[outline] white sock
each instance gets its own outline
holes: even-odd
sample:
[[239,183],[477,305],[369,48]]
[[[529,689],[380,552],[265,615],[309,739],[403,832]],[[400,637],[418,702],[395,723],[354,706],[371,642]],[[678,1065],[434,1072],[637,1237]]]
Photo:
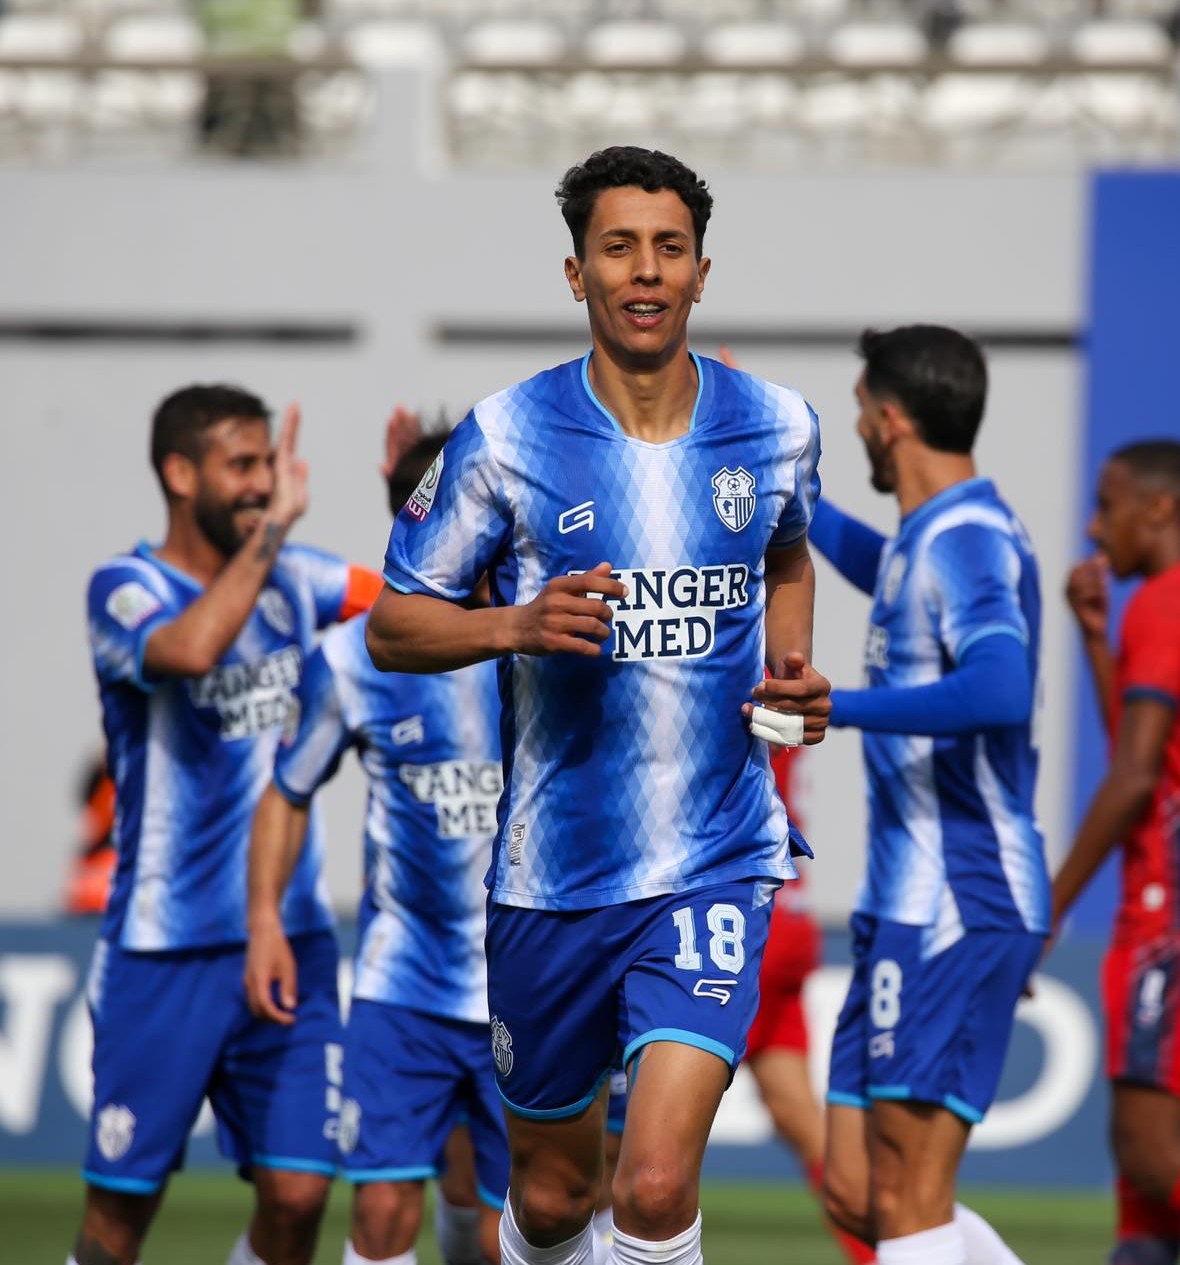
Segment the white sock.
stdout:
[[878,1265],[967,1265],[968,1260],[962,1234],[957,1223],[953,1221],[944,1225],[905,1236],[886,1240],[879,1240],[876,1247]]
[[417,1265],[416,1249],[412,1248],[407,1252],[394,1257],[384,1258],[380,1260],[361,1256],[356,1250],[349,1238],[345,1244],[342,1265]]
[[450,1205],[437,1189],[434,1221],[437,1246],[445,1265],[480,1265],[482,1258],[480,1249],[479,1232],[480,1209]]
[[965,1244],[967,1265],[1024,1265],[1021,1261],[1002,1239],[995,1229],[983,1218],[966,1206],[955,1203],[955,1222],[959,1227]]
[[592,1222],[595,1239],[595,1252],[594,1261],[595,1265],[609,1265],[609,1252],[614,1236],[613,1211],[610,1207],[595,1212]]
[[701,1242],[702,1219],[699,1209],[696,1218],[690,1227],[673,1238],[663,1241],[640,1240],[615,1229],[609,1260],[614,1265],[680,1265],[703,1265]]
[[506,1201],[500,1224],[500,1240],[502,1265],[592,1265],[594,1237],[592,1223],[588,1222],[584,1229],[572,1238],[549,1248],[536,1247],[528,1243],[515,1222],[510,1202]]
[[247,1233],[244,1232],[235,1244],[227,1261],[227,1265],[267,1265],[264,1261],[256,1255],[250,1245]]

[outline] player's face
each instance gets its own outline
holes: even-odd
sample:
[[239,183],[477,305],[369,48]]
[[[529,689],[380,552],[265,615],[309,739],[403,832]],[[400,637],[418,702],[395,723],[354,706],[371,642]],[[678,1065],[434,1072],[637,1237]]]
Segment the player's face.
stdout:
[[709,259],[698,259],[691,213],[679,195],[667,189],[649,193],[638,187],[604,189],[597,197],[585,234],[582,260],[572,256],[566,260],[566,276],[576,300],[587,302],[593,343],[619,364],[653,369],[667,362],[686,345],[686,323],[693,303],[699,300],[710,265]]
[[870,463],[871,484],[876,491],[886,493],[894,491],[896,484],[891,449],[884,439],[884,420],[879,402],[868,392],[863,373],[855,386],[855,394],[858,405],[857,432],[862,441]]
[[1130,469],[1122,462],[1114,460],[1106,463],[1100,474],[1093,513],[1088,526],[1088,537],[1108,559],[1113,573],[1121,579],[1140,572],[1147,543],[1145,511],[1148,503],[1144,490],[1136,481]]
[[198,483],[193,505],[194,518],[203,535],[226,557],[232,556],[248,538],[269,503],[273,485],[273,454],[268,425],[265,420],[228,418],[207,429],[205,449],[198,467]]

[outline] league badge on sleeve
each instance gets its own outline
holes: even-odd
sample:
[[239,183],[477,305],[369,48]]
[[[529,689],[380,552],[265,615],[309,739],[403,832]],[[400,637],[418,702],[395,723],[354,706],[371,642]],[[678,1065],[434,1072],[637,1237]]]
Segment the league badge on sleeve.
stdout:
[[434,461],[424,475],[416,488],[405,503],[404,509],[407,514],[418,522],[424,521],[433,506],[444,463],[443,451],[440,451]]
[[723,524],[733,532],[740,532],[751,520],[756,502],[754,491],[755,480],[742,466],[733,472],[726,466],[714,475],[711,482],[714,491],[713,502],[714,508]]

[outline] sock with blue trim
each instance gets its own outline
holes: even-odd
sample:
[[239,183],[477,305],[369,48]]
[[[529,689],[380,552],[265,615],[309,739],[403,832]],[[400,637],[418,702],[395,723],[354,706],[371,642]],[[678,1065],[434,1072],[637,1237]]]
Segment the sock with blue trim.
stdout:
[[877,1244],[877,1258],[879,1265],[969,1265],[962,1233],[956,1222],[952,1221],[943,1225],[908,1235],[886,1240],[879,1240]]

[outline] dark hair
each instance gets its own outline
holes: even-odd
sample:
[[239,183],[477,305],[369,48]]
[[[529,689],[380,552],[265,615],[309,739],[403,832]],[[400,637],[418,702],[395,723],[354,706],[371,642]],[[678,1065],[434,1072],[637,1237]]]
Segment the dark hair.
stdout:
[[650,194],[667,189],[677,194],[691,213],[698,257],[702,256],[704,235],[711,213],[713,200],[705,182],[679,160],[662,152],[633,146],[615,146],[594,153],[582,163],[568,169],[555,192],[564,219],[571,233],[575,254],[584,259],[585,233],[599,193],[610,188],[639,187]]
[[1135,480],[1163,488],[1172,495],[1180,500],[1180,442],[1163,438],[1153,438],[1130,443],[1112,452],[1108,457],[1109,461],[1118,461],[1127,466]]
[[260,398],[240,388],[224,384],[206,385],[195,384],[175,391],[159,404],[152,418],[150,449],[151,462],[166,494],[168,490],[163,477],[163,462],[170,453],[179,453],[194,462],[199,462],[204,453],[208,428],[231,417],[269,421],[269,411]]
[[449,436],[444,430],[423,435],[414,446],[403,455],[389,476],[387,484],[390,513],[396,516],[438,455]]
[[987,390],[987,370],[982,351],[975,341],[955,329],[934,325],[910,325],[887,331],[864,330],[857,348],[865,363],[865,387],[877,399],[891,399],[901,405],[919,430],[922,441],[935,450],[970,454],[982,418]]

